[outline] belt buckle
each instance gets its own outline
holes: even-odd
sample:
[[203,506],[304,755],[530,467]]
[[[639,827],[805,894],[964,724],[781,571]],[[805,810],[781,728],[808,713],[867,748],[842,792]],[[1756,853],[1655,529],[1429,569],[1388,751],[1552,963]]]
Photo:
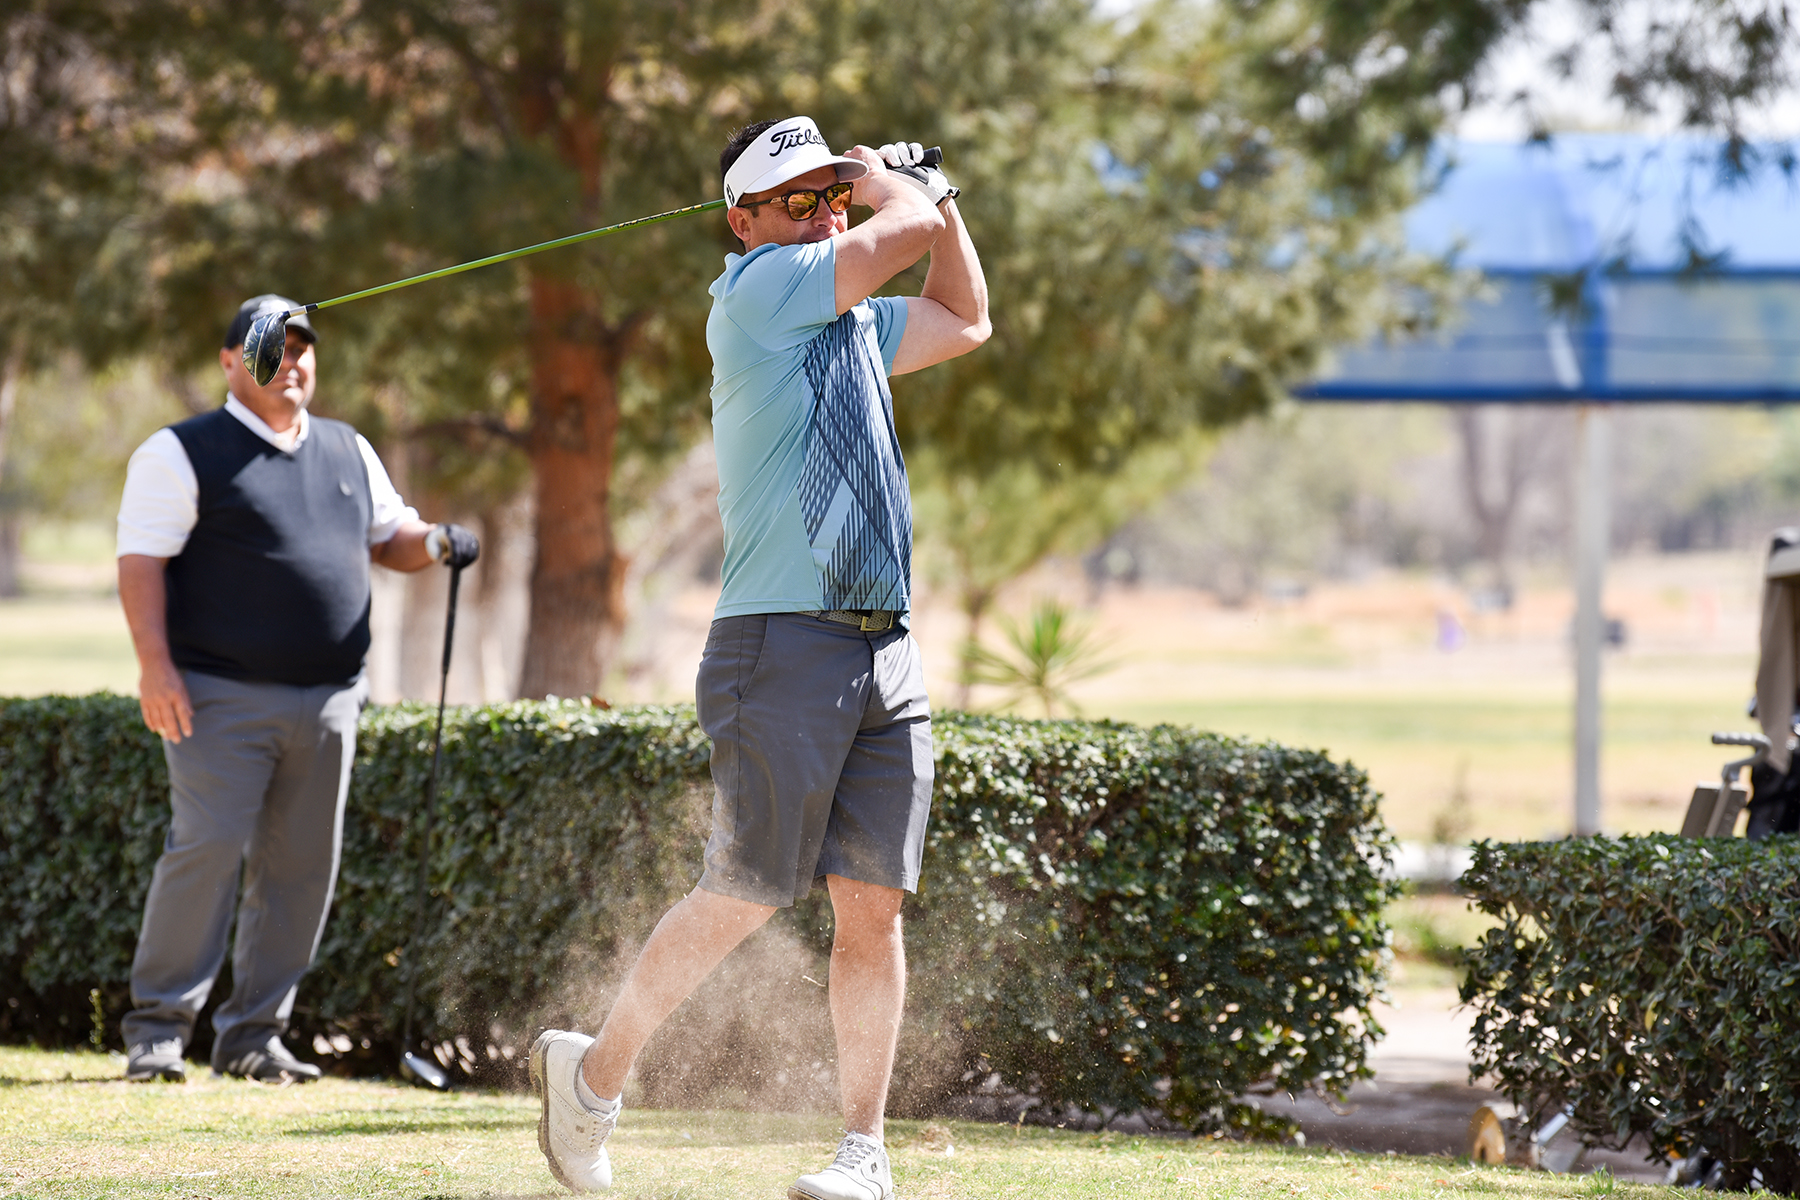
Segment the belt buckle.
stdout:
[[860,630],[864,632],[877,632],[884,631],[892,627],[894,617],[890,611],[876,610],[861,616],[860,625]]

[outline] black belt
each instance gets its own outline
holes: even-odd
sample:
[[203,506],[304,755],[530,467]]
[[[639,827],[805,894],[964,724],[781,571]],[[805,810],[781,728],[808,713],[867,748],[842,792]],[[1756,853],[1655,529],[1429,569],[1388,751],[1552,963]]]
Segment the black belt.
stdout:
[[854,626],[865,632],[875,632],[886,631],[895,625],[898,614],[891,610],[806,610],[801,614],[836,623]]

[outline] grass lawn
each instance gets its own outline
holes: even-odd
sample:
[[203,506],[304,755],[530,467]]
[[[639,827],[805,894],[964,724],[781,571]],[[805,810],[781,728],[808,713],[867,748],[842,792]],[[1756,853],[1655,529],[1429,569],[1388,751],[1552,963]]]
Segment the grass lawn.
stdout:
[[[1398,576],[1321,587],[1301,602],[1225,609],[1198,593],[1172,589],[1111,589],[1091,615],[1118,668],[1073,689],[1086,714],[1145,723],[1169,722],[1323,750],[1368,769],[1390,826],[1400,838],[1428,840],[1447,817],[1471,837],[1528,838],[1562,835],[1572,819],[1572,677],[1567,645],[1569,597],[1559,572],[1525,589],[1516,613],[1470,617],[1470,642],[1452,654],[1433,648],[1436,613],[1461,602],[1430,579]],[[1753,555],[1659,556],[1613,563],[1607,610],[1628,619],[1632,640],[1606,657],[1603,675],[1603,823],[1611,831],[1676,830],[1696,780],[1716,777],[1724,757],[1707,739],[1714,729],[1748,728],[1742,709],[1754,682],[1758,598]],[[28,595],[0,602],[0,696],[135,690],[137,670],[121,609],[112,593],[111,529],[103,524],[34,527],[26,538]],[[615,700],[688,700],[714,594],[689,589],[679,621],[664,614],[657,687],[639,683]],[[963,621],[940,596],[920,608],[915,620],[935,698],[949,701]],[[439,626],[423,631],[434,663]],[[371,670],[400,657],[376,649]],[[1031,583],[1009,605],[1022,612]],[[469,606],[458,629],[480,617]],[[1069,602],[1087,605],[1078,586]]]
[[134,694],[137,682],[136,661],[122,610],[113,592],[112,534],[104,523],[28,525],[23,543],[25,596],[0,599],[0,696],[86,693],[102,690]]
[[33,597],[0,601],[0,695],[82,694],[102,690],[135,694],[138,673],[128,631],[116,599],[95,596]]
[[[458,1197],[566,1194],[550,1177],[535,1143],[536,1105],[528,1096],[469,1092],[446,1095],[378,1082],[328,1079],[312,1086],[276,1087],[197,1076],[184,1085],[133,1085],[121,1081],[121,1059],[104,1054],[47,1052],[6,1047],[0,1058],[0,1197]],[[899,1197],[1092,1198],[1242,1197],[1401,1200],[1462,1196],[1581,1197],[1650,1191],[1601,1176],[1556,1176],[1445,1159],[1365,1156],[1234,1144],[960,1123],[893,1122],[888,1131]],[[795,1175],[826,1162],[839,1130],[828,1116],[628,1111],[612,1141],[616,1197],[694,1200],[782,1196]]]
[[[1419,687],[1371,694],[1166,700],[1126,700],[1109,705],[1106,715],[1150,725],[1162,721],[1319,749],[1363,767],[1384,797],[1383,814],[1397,837],[1429,841],[1434,821],[1450,809],[1459,791],[1465,800],[1466,836],[1511,839],[1561,836],[1570,820],[1572,710],[1567,698],[1551,688],[1488,696]],[[1604,824],[1616,833],[1677,830],[1695,781],[1716,776],[1724,757],[1708,740],[1712,729],[1743,728],[1741,688],[1659,692],[1627,678],[1608,690],[1602,715]]]

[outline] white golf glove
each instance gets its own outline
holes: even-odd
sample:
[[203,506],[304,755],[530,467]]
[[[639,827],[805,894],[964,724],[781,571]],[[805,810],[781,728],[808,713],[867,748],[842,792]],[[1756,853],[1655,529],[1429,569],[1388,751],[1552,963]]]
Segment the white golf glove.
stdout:
[[939,166],[941,154],[930,155],[933,161],[927,164],[927,153],[918,142],[897,142],[881,146],[877,151],[891,172],[903,178],[923,192],[934,206],[946,199],[960,195],[960,189],[950,184]]

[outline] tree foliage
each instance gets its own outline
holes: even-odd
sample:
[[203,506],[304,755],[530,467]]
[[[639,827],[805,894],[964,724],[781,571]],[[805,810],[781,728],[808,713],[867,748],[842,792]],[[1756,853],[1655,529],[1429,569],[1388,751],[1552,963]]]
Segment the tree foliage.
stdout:
[[[1543,65],[1551,76],[1566,79],[1587,71],[1606,80],[1609,97],[1632,116],[1672,115],[1685,127],[1723,134],[1727,140],[1720,168],[1728,175],[1755,170],[1766,164],[1745,133],[1746,121],[1793,87],[1800,34],[1788,4],[1775,0],[1579,0],[1575,33],[1541,46]],[[1543,99],[1528,87],[1505,99],[1522,107],[1542,132]],[[1777,148],[1775,160],[1786,171],[1793,170],[1793,151],[1790,143]]]
[[134,345],[144,309],[116,303],[121,293],[143,284],[143,263],[132,251],[133,219],[152,186],[154,168],[163,157],[181,157],[184,130],[177,123],[156,121],[158,88],[119,47],[129,36],[88,11],[28,6],[9,15],[0,29],[0,173],[0,354],[11,378],[72,348],[101,359],[120,345]]
[[[96,362],[146,351],[185,372],[210,357],[221,322],[243,295],[273,289],[308,301],[717,194],[716,153],[730,130],[756,118],[810,111],[834,146],[904,137],[942,146],[991,281],[996,335],[980,352],[898,384],[897,418],[909,451],[931,450],[937,475],[964,490],[1021,468],[1057,482],[1127,471],[1138,453],[1262,410],[1330,344],[1435,319],[1438,276],[1400,253],[1396,218],[1421,187],[1425,148],[1490,51],[1532,11],[1532,0],[1154,1],[1119,12],[1081,0],[817,0],[265,0],[25,0],[5,17],[0,126],[0,349],[20,364],[72,345]],[[614,527],[634,488],[705,429],[709,367],[702,340],[707,284],[734,243],[713,216],[647,230],[322,313],[321,409],[352,417],[377,439],[419,443],[426,489],[477,493],[478,506],[532,478],[538,524],[524,693],[585,693],[599,684],[604,636],[621,624],[626,561]],[[1690,120],[1726,124],[1785,78],[1792,34],[1777,7],[1695,0],[1682,17],[1632,25],[1623,0],[1581,0],[1624,62],[1623,95],[1685,97]]]

